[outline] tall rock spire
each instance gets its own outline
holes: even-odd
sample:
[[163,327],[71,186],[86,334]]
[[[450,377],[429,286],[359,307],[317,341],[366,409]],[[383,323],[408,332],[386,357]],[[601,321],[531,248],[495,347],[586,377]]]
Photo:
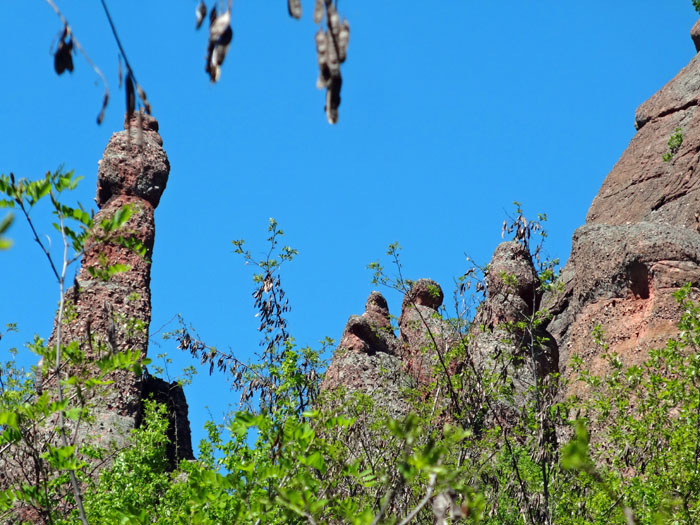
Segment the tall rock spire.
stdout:
[[[123,244],[86,241],[82,264],[74,285],[66,294],[66,311],[71,313],[64,321],[61,329],[62,344],[77,342],[88,360],[94,360],[107,355],[130,351],[145,358],[148,347],[148,332],[151,319],[151,264],[155,233],[154,212],[167,183],[170,167],[158,129],[158,122],[148,115],[134,114],[129,122],[125,122],[125,130],[113,134],[99,163],[96,201],[99,209],[94,219],[95,224],[110,218],[126,205],[131,209],[131,216],[123,227],[124,235],[139,241],[145,249],[144,257]],[[165,388],[162,381],[149,376],[139,377],[129,370],[119,370],[110,375],[111,384],[105,394],[93,399],[95,420],[85,431],[87,435],[95,435],[102,446],[122,445],[127,432],[136,427],[141,417],[142,398],[145,393],[156,393],[159,400],[170,404],[169,400],[178,405],[170,407],[171,420],[177,412],[181,421],[171,421],[172,430],[179,426],[178,436],[181,441],[177,446],[179,457],[192,457],[186,404],[179,385],[169,385]],[[99,270],[114,264],[124,265],[128,270],[113,275],[106,281],[100,278]],[[56,341],[56,324],[49,344]],[[161,392],[179,390],[169,397]],[[53,378],[44,376],[44,382],[50,385]]]

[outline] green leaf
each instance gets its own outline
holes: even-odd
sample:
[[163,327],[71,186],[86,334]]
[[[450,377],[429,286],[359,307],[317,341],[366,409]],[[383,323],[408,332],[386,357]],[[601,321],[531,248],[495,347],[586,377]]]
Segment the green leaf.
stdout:
[[17,413],[13,411],[4,411],[0,413],[0,425],[5,425],[19,432],[19,417]]

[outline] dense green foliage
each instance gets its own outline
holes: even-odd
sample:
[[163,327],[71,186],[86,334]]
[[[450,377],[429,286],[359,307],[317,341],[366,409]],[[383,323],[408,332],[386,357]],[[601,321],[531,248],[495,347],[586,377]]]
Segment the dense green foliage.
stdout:
[[[676,295],[683,312],[679,337],[651,354],[641,366],[627,366],[605,346],[605,334],[595,332],[610,371],[599,377],[580,367],[578,380],[585,395],[558,401],[553,394],[564,391],[556,375],[518,391],[510,377],[514,366],[547,342],[540,332],[548,313],[535,311],[497,333],[515,351],[494,357],[489,368],[478,368],[470,357],[473,322],[463,309],[451,317],[444,310],[424,322],[428,336],[425,350],[437,352],[433,382],[424,389],[406,393],[407,416],[392,419],[370,396],[339,391],[319,395],[323,351],[296,347],[283,316],[288,309],[279,269],[296,254],[291,248],[278,246],[284,232],[271,220],[268,254],[259,262],[236,240],[236,251],[256,268],[254,300],[260,316],[263,351],[257,363],[244,363],[205,345],[184,324],[172,334],[182,348],[209,363],[211,372],[229,373],[241,396],[241,409],[222,422],[210,422],[196,461],[184,461],[173,470],[166,456],[168,417],[166,407],[147,401],[144,420],[122,450],[101,450],[80,441],[79,425],[91,422],[91,408],[86,391],[97,400],[112,371],[126,368],[140,374],[142,364],[133,353],[113,355],[98,362],[98,374],[82,374],[87,362],[75,344],[49,346],[37,339],[27,347],[55,365],[45,365],[44,373],[62,377],[48,391],[36,392],[32,375],[21,372],[11,360],[0,369],[0,461],[5,473],[20,472],[14,479],[4,479],[0,496],[0,520],[56,523],[354,523],[431,523],[441,520],[496,524],[695,523],[700,517],[700,305],[689,298],[693,292],[688,285]],[[95,225],[89,213],[60,204],[53,193],[75,184],[72,175],[55,174],[34,183],[2,179],[5,200],[27,213],[41,197],[50,196],[62,238],[75,251],[65,261],[78,260],[85,242],[121,242],[132,245],[121,230],[130,213],[126,208],[109,222]],[[398,245],[391,245],[389,255],[399,277],[389,278],[379,263],[373,263],[376,282],[405,292],[413,283],[403,278]],[[525,221],[519,207],[507,230],[529,249],[530,234],[543,233],[539,221]],[[557,289],[554,266],[542,262],[537,293]],[[454,330],[447,346],[434,327],[438,321]],[[56,422],[64,441],[46,437],[46,421]],[[117,269],[106,266],[95,277],[108,280]],[[69,218],[82,226],[71,231],[64,224]],[[502,275],[505,284],[514,287],[513,276]],[[469,289],[460,279],[457,296]]]

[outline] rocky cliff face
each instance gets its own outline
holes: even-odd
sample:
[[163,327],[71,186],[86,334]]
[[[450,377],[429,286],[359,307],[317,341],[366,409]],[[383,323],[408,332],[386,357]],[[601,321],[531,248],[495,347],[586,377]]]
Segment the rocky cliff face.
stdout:
[[[74,286],[67,292],[67,310],[71,314],[62,326],[62,344],[77,342],[88,359],[96,359],[109,354],[132,351],[145,358],[148,347],[148,330],[151,318],[150,274],[155,232],[154,213],[166,185],[170,168],[167,156],[163,149],[157,121],[148,115],[134,115],[124,131],[113,134],[99,163],[97,196],[96,200],[99,210],[94,219],[95,224],[112,216],[123,206],[130,206],[132,214],[124,227],[125,234],[139,240],[146,249],[145,257],[118,243],[92,243],[88,239],[80,270]],[[95,421],[86,428],[84,437],[93,436],[101,446],[122,445],[128,432],[140,423],[143,397],[151,394],[170,407],[171,429],[178,440],[172,450],[172,459],[192,459],[192,453],[187,416],[187,405],[181,388],[148,375],[137,377],[131,372],[122,370],[112,374],[109,379],[113,381],[106,393],[93,399]],[[90,268],[102,268],[106,265],[125,264],[129,270],[114,275],[106,282],[90,273]],[[51,387],[52,377],[43,377],[44,387]],[[56,325],[49,344],[55,341]]]
[[663,346],[668,338],[675,335],[679,312],[672,293],[689,281],[695,287],[700,286],[700,174],[697,169],[700,158],[700,110],[700,55],[697,55],[676,77],[638,108],[636,115],[636,134],[604,182],[588,213],[585,224],[575,232],[570,259],[562,273],[563,291],[546,297],[545,304],[555,316],[548,327],[561,348],[561,367],[566,371],[571,354],[580,354],[589,370],[602,371],[602,358],[592,336],[593,327],[600,325],[605,341],[630,365],[646,358],[649,348]]

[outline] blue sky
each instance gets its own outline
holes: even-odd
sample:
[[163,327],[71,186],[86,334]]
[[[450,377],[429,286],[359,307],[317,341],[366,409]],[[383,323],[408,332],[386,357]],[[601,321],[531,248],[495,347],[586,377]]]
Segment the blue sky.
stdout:
[[[325,95],[314,87],[317,74],[311,0],[305,0],[302,21],[289,19],[285,2],[233,2],[234,41],[217,85],[211,85],[204,71],[206,31],[194,32],[194,1],[119,1],[109,5],[130,61],[151,102],[172,167],[168,185],[156,215],[156,240],[152,274],[153,331],[180,312],[211,345],[231,349],[240,357],[253,360],[258,338],[251,296],[251,269],[232,253],[231,239],[244,238],[254,253],[264,254],[268,218],[276,218],[300,256],[284,270],[283,282],[291,302],[290,329],[300,345],[313,345],[326,336],[339,339],[348,316],[361,311],[372,286],[367,264],[383,256],[389,243],[399,241],[408,278],[433,277],[450,295],[454,277],[466,270],[465,254],[485,264],[500,241],[500,226],[515,199],[522,202],[528,215],[549,214],[547,253],[566,261],[574,229],[580,225],[601,183],[632,137],[635,108],[673,77],[695,53],[688,33],[697,16],[689,1],[491,2],[340,2],[339,10],[350,22],[351,32],[338,125],[328,126],[323,110]],[[103,125],[95,125],[103,89],[84,60],[76,55],[73,75],[55,76],[50,49],[62,25],[45,1],[7,0],[0,26],[5,81],[0,84],[2,135],[0,142],[0,172],[35,178],[62,165],[86,177],[75,198],[90,206],[95,193],[97,163],[111,134],[122,127],[124,95],[117,89],[117,50],[98,2],[58,2],[80,42],[108,77],[112,96]],[[0,357],[4,362],[9,348],[50,333],[58,291],[48,266],[20,220],[9,231],[16,245],[0,257],[3,278],[0,323],[16,322],[21,332],[0,341]],[[222,378],[201,373],[187,390],[195,442],[202,436],[202,423],[212,415],[215,419],[238,399]],[[176,362],[169,368],[173,377],[192,361],[171,343],[156,338],[149,355],[167,351]],[[37,221],[41,232],[53,234],[48,215],[38,212]],[[391,312],[398,315],[401,297],[388,293]]]

